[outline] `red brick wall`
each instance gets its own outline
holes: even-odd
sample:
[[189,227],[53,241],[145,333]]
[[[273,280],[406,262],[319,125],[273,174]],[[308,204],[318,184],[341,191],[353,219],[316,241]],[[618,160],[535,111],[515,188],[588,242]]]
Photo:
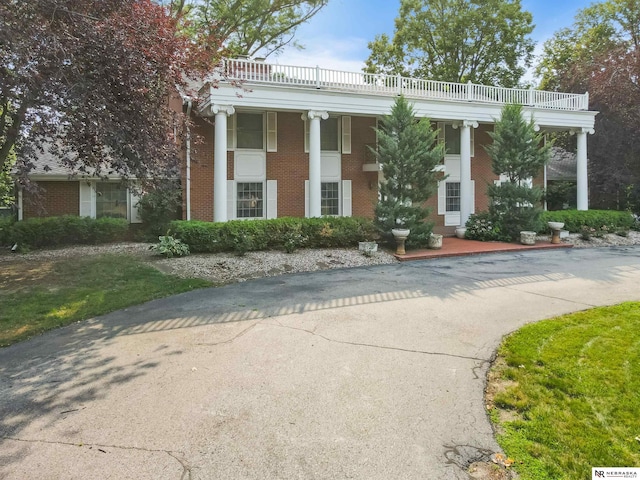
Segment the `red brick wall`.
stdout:
[[[301,112],[278,112],[278,151],[266,153],[266,169],[267,180],[278,180],[278,216],[292,216],[303,217],[305,213],[304,182],[308,179],[308,153],[304,153],[304,123],[301,118]],[[352,117],[352,154],[342,156],[342,180],[352,180],[352,195],[353,215],[372,217],[377,194],[377,172],[362,172],[366,157],[366,144],[375,144],[375,133],[371,127],[375,125],[375,117]],[[193,133],[201,137],[200,144],[192,146],[191,183],[191,200],[192,220],[213,221],[213,184],[214,126],[198,118]],[[228,180],[232,180],[234,171],[233,152],[228,152]],[[183,177],[186,170],[183,165]],[[184,191],[183,205],[186,198]]]
[[[194,127],[192,131],[191,164],[191,220],[213,221],[213,181],[214,175],[213,166],[214,156],[213,151],[214,145],[213,141],[214,133],[214,127],[207,121],[201,118],[196,118]],[[186,218],[186,192],[183,190],[183,212],[183,217]],[[182,181],[184,190],[186,186],[184,181]]]
[[36,183],[41,189],[41,197],[39,201],[25,193],[23,197],[23,219],[38,217],[68,215],[79,215],[79,181],[42,181]]
[[[266,153],[266,170],[267,180],[278,180],[278,216],[304,216],[304,183],[308,178],[308,153],[304,153],[304,123],[301,119],[301,112],[278,112],[278,151]],[[342,154],[342,180],[352,180],[352,212],[354,216],[372,217],[377,199],[378,172],[362,172],[362,166],[368,160],[367,145],[375,145],[375,118],[352,116],[352,154]],[[192,147],[191,194],[192,218],[197,220],[213,221],[213,150],[214,127],[208,122],[197,118],[194,133],[201,136],[202,142]],[[487,132],[493,129],[492,125],[481,125],[475,131],[474,157],[472,159],[472,178],[475,182],[475,197],[476,213],[489,208],[486,193],[487,184],[498,178],[491,171],[491,162],[483,147],[492,141]],[[441,232],[453,233],[454,228],[444,227],[444,216],[437,214],[437,193],[427,203],[432,209],[431,218]],[[228,172],[227,179],[233,180],[233,152],[227,152]]]
[[289,216],[304,217],[305,211],[304,182],[308,179],[309,165],[308,153],[304,153],[304,123],[301,118],[301,112],[278,112],[277,121],[278,152],[267,152],[267,180],[278,180],[278,217]]
[[375,146],[376,138],[375,132],[372,128],[376,126],[376,119],[372,117],[359,117],[353,116],[351,120],[352,124],[352,147],[351,154],[342,154],[342,180],[352,180],[352,215],[373,218],[374,210],[377,199],[377,193],[378,172],[363,172],[362,167],[370,156],[367,145]]

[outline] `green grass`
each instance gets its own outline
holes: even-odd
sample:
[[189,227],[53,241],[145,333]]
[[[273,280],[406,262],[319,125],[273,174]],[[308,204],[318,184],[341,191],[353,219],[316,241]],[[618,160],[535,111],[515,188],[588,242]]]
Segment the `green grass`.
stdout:
[[31,262],[7,265],[0,273],[0,325],[0,346],[6,346],[48,330],[157,298],[205,287],[211,286],[210,282],[198,279],[184,279],[164,274],[134,257],[123,255],[105,255],[52,261]]
[[591,479],[591,468],[597,466],[621,466],[634,467],[640,465],[640,346],[640,303],[626,303],[614,307],[598,308],[526,326],[506,339],[499,351],[499,360],[490,378],[497,374],[497,383],[505,386],[494,396],[494,405],[498,412],[490,412],[490,417],[497,425],[499,443],[507,455],[516,461],[514,466],[523,480],[566,479]]

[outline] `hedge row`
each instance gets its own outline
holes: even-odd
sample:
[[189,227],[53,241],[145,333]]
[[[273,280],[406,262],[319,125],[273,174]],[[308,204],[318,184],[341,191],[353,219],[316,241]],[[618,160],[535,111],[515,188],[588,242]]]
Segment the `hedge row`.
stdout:
[[613,233],[616,231],[627,231],[637,227],[636,220],[634,216],[628,212],[607,210],[590,210],[586,211],[570,210],[562,210],[558,211],[546,211],[542,213],[541,218],[543,224],[543,228],[542,232],[548,233],[548,229],[547,222],[552,221],[561,222],[565,223],[565,229],[571,232],[580,233],[584,227],[592,228],[598,231],[603,230],[607,230]]
[[124,240],[128,238],[129,227],[127,221],[123,219],[106,218],[94,219],[86,217],[70,216],[61,216],[59,217],[33,218],[18,222],[12,221],[0,221],[0,245],[8,246],[16,244],[22,249],[29,248],[38,248],[77,244],[90,244],[105,243]]
[[284,249],[290,251],[296,248],[353,247],[358,241],[371,240],[375,235],[375,229],[371,220],[364,218],[350,217],[300,218],[284,217],[270,220],[239,220],[222,223],[215,223],[195,221],[173,221],[170,226],[170,234],[189,245],[191,252],[214,252],[233,251],[239,253],[250,251],[270,249]]

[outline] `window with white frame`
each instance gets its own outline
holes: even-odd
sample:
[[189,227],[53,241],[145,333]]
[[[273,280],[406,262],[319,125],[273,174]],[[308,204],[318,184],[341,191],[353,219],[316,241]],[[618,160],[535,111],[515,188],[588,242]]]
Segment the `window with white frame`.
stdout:
[[446,182],[446,212],[459,212],[461,203],[460,194],[460,182]]
[[445,142],[446,154],[455,155],[460,155],[460,129],[458,128],[454,129],[452,125],[445,125]]
[[108,217],[113,218],[127,218],[127,188],[119,183],[98,182],[96,185],[96,218]]
[[255,149],[260,150],[264,149],[264,117],[262,113],[245,113],[241,112],[236,114],[236,148],[241,149]]
[[320,122],[321,128],[321,151],[339,151],[339,123],[337,117],[329,117],[329,118]]
[[237,182],[236,218],[264,218],[264,182]]
[[340,215],[339,182],[322,182],[321,187],[321,215],[335,216]]

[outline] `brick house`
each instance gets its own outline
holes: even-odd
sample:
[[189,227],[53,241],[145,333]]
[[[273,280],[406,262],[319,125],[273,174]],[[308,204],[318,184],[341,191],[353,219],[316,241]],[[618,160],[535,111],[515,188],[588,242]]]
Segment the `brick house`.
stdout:
[[[578,209],[587,209],[587,133],[592,133],[596,112],[588,111],[588,94],[572,94],[431,81],[404,77],[343,72],[306,67],[284,66],[242,59],[224,61],[224,75],[202,87],[197,104],[185,97],[183,106],[193,117],[195,125],[192,135],[202,136],[203,142],[187,142],[181,180],[183,192],[183,218],[208,221],[289,216],[354,215],[372,217],[382,173],[368,149],[376,144],[375,128],[378,118],[389,113],[395,98],[402,93],[411,101],[418,116],[431,118],[448,150],[440,168],[449,176],[440,183],[437,196],[430,201],[437,232],[452,233],[456,226],[464,224],[471,213],[487,209],[486,185],[501,180],[492,173],[490,161],[483,147],[491,141],[489,134],[505,103],[522,103],[526,116],[532,115],[537,126],[542,132],[571,131],[577,135]],[[46,188],[45,203],[49,214],[74,214],[96,216],[111,213],[114,209],[132,222],[138,221],[134,197],[127,190],[102,182],[65,182],[63,177],[34,173],[33,177]],[[32,215],[26,208],[20,211],[22,219]],[[534,182],[542,184],[545,177],[543,172]]]

